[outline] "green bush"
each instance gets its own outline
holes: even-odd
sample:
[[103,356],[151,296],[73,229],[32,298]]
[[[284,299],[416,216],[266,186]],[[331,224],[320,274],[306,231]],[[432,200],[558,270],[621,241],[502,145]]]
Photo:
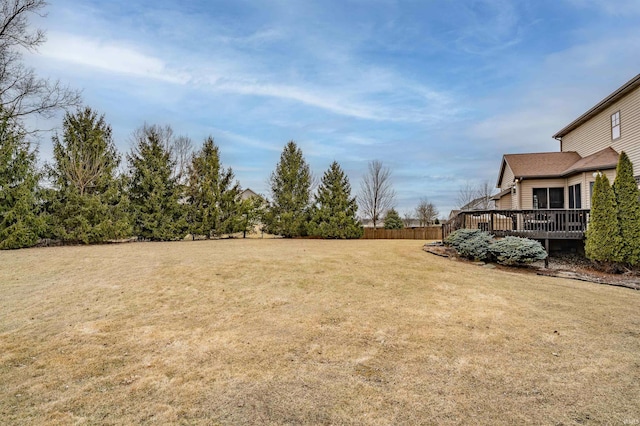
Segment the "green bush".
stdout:
[[487,251],[496,259],[498,263],[507,265],[524,264],[539,260],[543,260],[547,257],[547,253],[539,242],[531,239],[511,236],[507,236],[490,244]]
[[447,237],[445,241],[448,244],[456,250],[460,256],[471,259],[482,260],[487,259],[489,246],[493,241],[493,237],[485,231],[477,229],[462,229],[456,231]]

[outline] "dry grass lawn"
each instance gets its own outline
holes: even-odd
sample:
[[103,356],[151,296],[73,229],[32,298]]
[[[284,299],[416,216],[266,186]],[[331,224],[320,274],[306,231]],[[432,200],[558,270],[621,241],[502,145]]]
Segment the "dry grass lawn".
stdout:
[[1,424],[408,424],[640,424],[640,294],[632,290],[486,268],[439,258],[421,251],[421,241],[253,240],[152,243],[32,249],[0,253],[0,413]]

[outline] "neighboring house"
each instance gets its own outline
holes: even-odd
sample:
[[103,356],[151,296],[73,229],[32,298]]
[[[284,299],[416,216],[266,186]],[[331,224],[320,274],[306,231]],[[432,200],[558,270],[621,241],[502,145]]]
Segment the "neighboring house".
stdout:
[[255,197],[262,199],[264,198],[252,190],[248,188],[241,192],[240,197],[241,200],[246,200]]
[[496,204],[494,199],[490,196],[483,196],[476,198],[471,201],[460,208],[460,210],[490,210],[496,208]]

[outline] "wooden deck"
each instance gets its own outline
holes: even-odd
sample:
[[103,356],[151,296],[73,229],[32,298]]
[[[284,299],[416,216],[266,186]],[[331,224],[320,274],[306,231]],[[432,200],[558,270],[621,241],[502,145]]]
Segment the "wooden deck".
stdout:
[[463,211],[443,225],[443,240],[452,232],[459,229],[483,229],[496,236],[501,237],[510,235],[541,240],[570,239],[575,240],[583,239],[587,228],[590,210],[586,209],[548,209],[544,210],[483,210]]

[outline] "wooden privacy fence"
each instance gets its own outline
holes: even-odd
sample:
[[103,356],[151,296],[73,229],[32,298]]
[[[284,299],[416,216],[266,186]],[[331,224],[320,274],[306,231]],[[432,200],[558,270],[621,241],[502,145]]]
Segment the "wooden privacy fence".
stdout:
[[428,240],[442,240],[442,227],[439,225],[435,226],[398,229],[371,228],[365,227],[364,230],[363,239],[405,239]]

